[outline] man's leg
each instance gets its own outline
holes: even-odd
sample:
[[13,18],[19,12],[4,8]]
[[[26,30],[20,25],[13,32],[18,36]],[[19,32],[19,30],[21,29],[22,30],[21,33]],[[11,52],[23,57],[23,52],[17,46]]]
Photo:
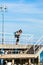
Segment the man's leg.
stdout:
[[18,37],[16,40],[16,45],[18,45],[19,39]]

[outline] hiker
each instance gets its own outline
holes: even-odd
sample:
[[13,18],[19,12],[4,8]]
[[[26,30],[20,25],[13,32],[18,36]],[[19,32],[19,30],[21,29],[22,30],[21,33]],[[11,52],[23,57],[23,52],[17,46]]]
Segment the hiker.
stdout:
[[17,31],[14,33],[14,35],[16,39],[16,46],[18,44],[20,35],[21,35],[22,31],[21,29]]

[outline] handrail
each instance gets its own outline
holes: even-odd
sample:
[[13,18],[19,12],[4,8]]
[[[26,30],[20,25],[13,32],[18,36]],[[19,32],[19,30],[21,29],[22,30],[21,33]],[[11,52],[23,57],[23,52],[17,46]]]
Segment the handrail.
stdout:
[[[23,43],[28,44],[32,42],[33,35],[31,34],[21,34],[19,43],[25,44]],[[16,42],[16,39],[14,38],[14,34],[10,33],[4,33],[4,43],[12,43],[12,44]],[[0,31],[0,43],[2,43],[2,33]]]
[[[43,36],[34,44],[34,53],[36,53],[36,51],[40,49],[40,45],[41,45],[41,43],[43,42]],[[38,48],[38,49],[37,48]],[[37,49],[37,50],[36,49]]]
[[39,41],[40,43],[43,39],[43,35],[35,44],[36,46],[37,44],[40,45]]

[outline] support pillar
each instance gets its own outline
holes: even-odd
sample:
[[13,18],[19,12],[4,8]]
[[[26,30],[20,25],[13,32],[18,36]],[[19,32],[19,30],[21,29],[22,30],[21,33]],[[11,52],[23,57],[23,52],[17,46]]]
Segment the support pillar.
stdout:
[[20,59],[20,64],[23,65],[22,63],[22,59]]
[[28,65],[31,65],[31,59],[28,59]]
[[12,59],[12,65],[14,65],[14,59]]
[[38,65],[40,65],[40,56],[38,56]]
[[3,59],[1,59],[1,65],[3,65]]

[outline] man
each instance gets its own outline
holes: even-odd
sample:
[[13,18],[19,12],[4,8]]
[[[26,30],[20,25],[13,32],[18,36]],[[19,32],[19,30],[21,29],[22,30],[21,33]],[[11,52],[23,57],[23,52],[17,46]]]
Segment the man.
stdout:
[[17,45],[19,41],[19,38],[22,32],[21,28],[20,30],[19,30],[15,32],[16,44]]

